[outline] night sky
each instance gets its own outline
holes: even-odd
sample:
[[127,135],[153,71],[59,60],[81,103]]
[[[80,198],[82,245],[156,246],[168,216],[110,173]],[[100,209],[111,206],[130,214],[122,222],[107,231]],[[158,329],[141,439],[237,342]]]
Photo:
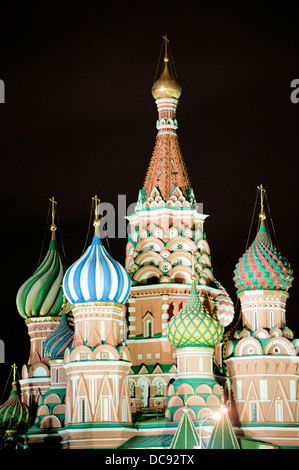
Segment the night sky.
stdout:
[[[1,279],[2,317],[0,337],[5,343],[5,364],[0,364],[1,396],[12,363],[16,362],[20,370],[29,357],[29,339],[24,321],[17,312],[15,301],[17,290],[34,272],[40,257],[48,248],[50,233],[47,218],[50,197],[54,196],[58,203],[59,228],[57,235],[61,253],[65,249],[67,267],[78,259],[84,247],[90,216],[91,197],[97,194],[102,200],[117,206],[118,195],[126,194],[128,205],[137,201],[138,191],[142,186],[155,143],[157,111],[151,90],[159,58],[163,34],[167,34],[182,91],[177,113],[179,142],[197,201],[203,204],[203,212],[209,215],[205,227],[217,276],[236,303],[233,270],[245,249],[258,186],[261,182],[266,188],[279,248],[291,263],[295,278],[287,305],[287,325],[299,334],[299,324],[296,301],[298,263],[297,235],[298,199],[298,130],[299,106],[290,102],[291,81],[299,77],[299,9],[291,2],[272,3],[230,2],[110,2],[108,7],[97,1],[74,1],[67,6],[55,1],[1,5],[0,58],[0,78],[5,82],[6,102],[0,105],[1,205]],[[109,239],[113,257],[124,264],[126,239]],[[258,211],[254,219],[251,242],[256,232]]]

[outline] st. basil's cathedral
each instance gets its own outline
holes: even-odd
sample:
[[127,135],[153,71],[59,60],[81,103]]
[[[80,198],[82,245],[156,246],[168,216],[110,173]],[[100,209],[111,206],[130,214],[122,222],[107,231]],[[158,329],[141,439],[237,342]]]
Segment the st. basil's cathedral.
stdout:
[[26,323],[30,340],[29,358],[22,368],[19,384],[21,397],[18,396],[15,372],[10,398],[0,406],[0,422],[16,417],[19,421],[30,415],[33,421],[27,435],[29,448],[49,447],[64,449],[115,448],[127,449],[242,448],[298,448],[299,441],[299,343],[286,321],[286,303],[293,280],[292,268],[272,242],[265,207],[265,188],[259,185],[260,207],[257,233],[245,253],[240,257],[233,274],[240,308],[235,307],[226,290],[214,276],[209,245],[204,228],[206,216],[198,208],[195,192],[191,185],[178,142],[176,111],[181,92],[168,53],[168,39],[164,37],[164,64],[160,78],[153,83],[152,91],[158,110],[156,142],[143,187],[139,191],[134,212],[127,215],[130,230],[126,246],[125,266],[121,265],[103,245],[100,235],[100,199],[96,196],[91,199],[94,216],[92,241],[82,256],[69,267],[64,266],[56,243],[55,198],[51,199],[52,217],[49,248],[38,268],[18,290],[16,302],[18,311]]

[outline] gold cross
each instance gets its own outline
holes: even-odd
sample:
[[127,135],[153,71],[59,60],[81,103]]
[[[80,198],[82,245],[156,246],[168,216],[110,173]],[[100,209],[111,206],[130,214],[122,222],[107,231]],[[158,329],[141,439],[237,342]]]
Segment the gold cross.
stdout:
[[186,409],[187,407],[187,394],[185,394],[184,397],[184,405]]
[[167,59],[168,61],[167,50],[167,46],[169,42],[168,38],[167,37],[165,33],[165,35],[161,37],[164,39],[165,49],[165,56],[164,60]]
[[195,276],[195,264],[196,252],[194,251],[191,252],[192,260],[192,276]]
[[57,205],[57,201],[55,201],[54,195],[53,197],[48,200],[51,202],[51,207],[52,223],[50,229],[53,233],[57,228],[55,224],[55,209],[56,211],[55,205]]
[[16,373],[17,367],[15,363],[11,366],[13,370],[13,382],[16,382]]
[[264,206],[263,204],[264,194],[266,191],[262,184],[261,185],[257,187],[260,191],[261,199],[261,212],[264,212]]
[[91,199],[95,201],[95,217],[93,225],[96,227],[98,224],[99,226],[98,209],[98,205],[100,204],[100,200],[96,194],[93,198]]

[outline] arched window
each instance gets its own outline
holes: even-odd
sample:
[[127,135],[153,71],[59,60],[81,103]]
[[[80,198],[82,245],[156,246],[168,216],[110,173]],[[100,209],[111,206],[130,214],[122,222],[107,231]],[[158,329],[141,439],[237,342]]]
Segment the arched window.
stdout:
[[152,337],[154,334],[154,318],[151,312],[148,311],[143,317],[143,333],[144,337]]
[[148,337],[152,337],[152,322],[151,320],[147,320],[146,323],[146,336]]

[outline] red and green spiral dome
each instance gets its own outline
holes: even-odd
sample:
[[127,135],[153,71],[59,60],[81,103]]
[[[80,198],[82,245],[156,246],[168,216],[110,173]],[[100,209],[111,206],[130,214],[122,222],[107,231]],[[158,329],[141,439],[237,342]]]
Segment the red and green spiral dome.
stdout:
[[260,289],[269,290],[282,290],[286,291],[291,287],[293,279],[293,272],[287,259],[281,255],[273,244],[264,222],[262,221],[258,232],[252,244],[240,259],[236,266],[234,280],[238,293],[247,290],[256,290]]

